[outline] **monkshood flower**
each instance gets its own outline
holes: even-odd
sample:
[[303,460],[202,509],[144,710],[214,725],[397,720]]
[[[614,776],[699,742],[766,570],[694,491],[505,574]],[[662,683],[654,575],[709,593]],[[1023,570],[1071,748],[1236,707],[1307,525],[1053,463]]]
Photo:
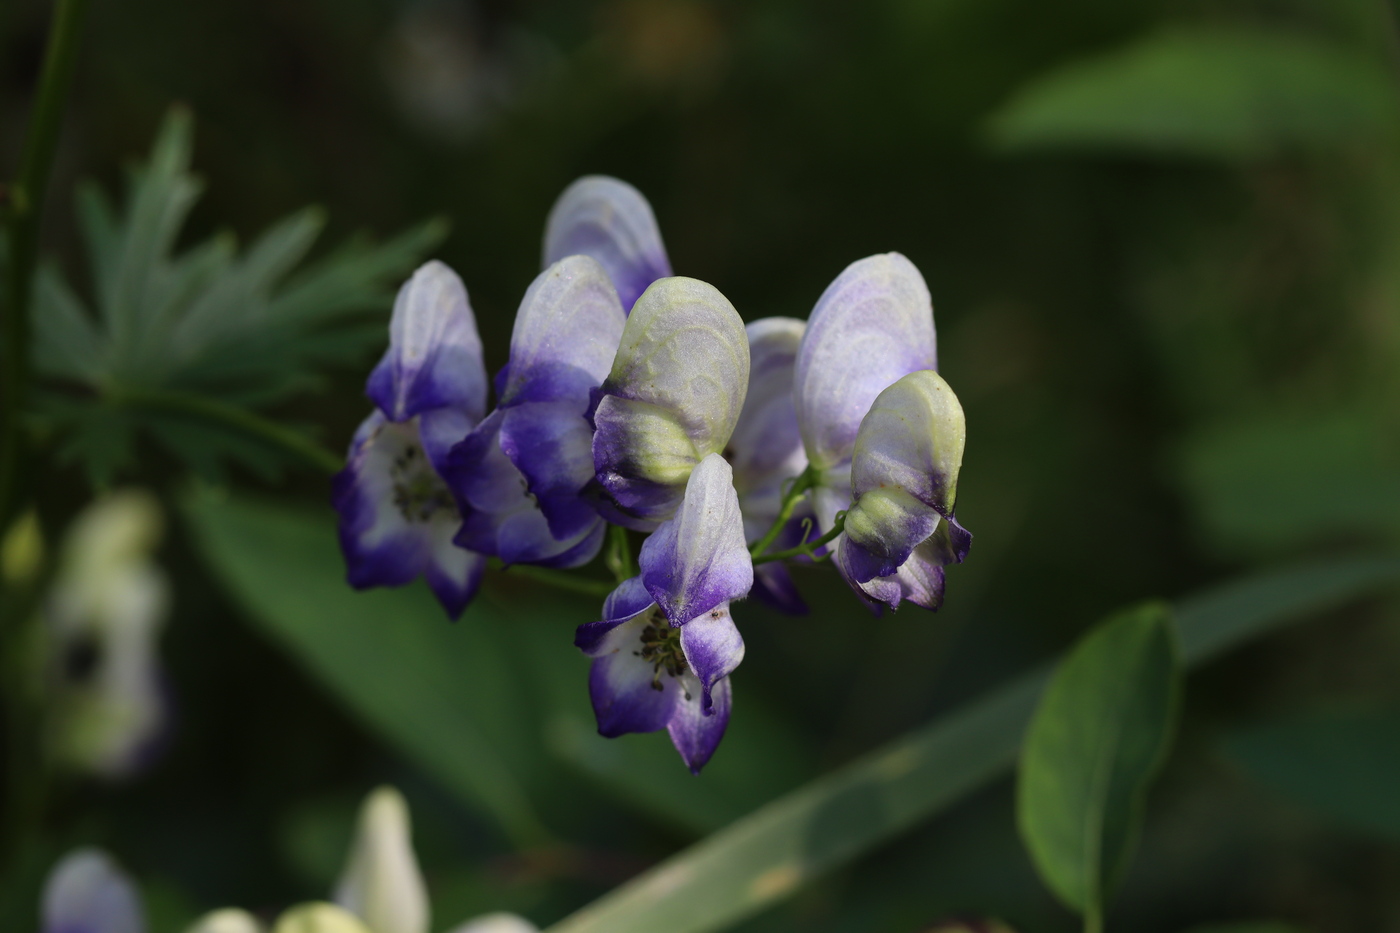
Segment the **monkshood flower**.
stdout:
[[347,466],[333,481],[333,502],[340,515],[340,541],[348,566],[348,581],[356,588],[403,585],[421,574],[451,617],[458,618],[479,585],[487,558],[452,543],[461,523],[456,503],[442,477],[449,449],[477,425],[485,411],[487,382],[480,341],[466,291],[459,277],[442,262],[431,261],[420,267],[398,293],[391,318],[389,347],[367,381],[367,394],[378,407],[359,427],[350,446]]
[[[912,372],[936,369],[936,340],[931,299],[923,277],[909,260],[896,252],[868,257],[851,264],[829,286],[815,305],[800,345],[795,366],[795,398],[797,421],[810,465],[805,477],[818,533],[834,531],[837,519],[864,490],[852,490],[852,463],[862,422],[881,392]],[[954,522],[950,497],[939,506],[946,509],[952,547],[920,555],[920,559],[890,566],[888,558],[904,552],[902,546],[886,545],[879,565],[890,572],[874,578],[859,579],[870,566],[869,560],[856,566],[840,560],[837,567],[855,590],[873,606],[896,608],[905,599],[927,608],[937,608],[942,595],[942,560],[962,560],[972,537]],[[868,435],[864,457],[871,464],[879,460],[882,445],[904,446],[913,427],[897,418],[880,418]],[[879,467],[872,466],[863,476],[879,479]],[[873,533],[863,540],[869,546],[874,540]]]
[[544,244],[544,266],[548,267],[569,256],[586,255],[599,262],[615,286],[625,312],[630,312],[638,298],[656,279],[672,276],[671,268],[656,220],[648,201],[637,189],[618,179],[606,176],[585,176],[572,183],[558,198],[548,216]]
[[698,773],[712,755],[727,726],[731,708],[729,676],[743,659],[744,643],[730,616],[729,603],[747,594],[754,580],[730,464],[713,452],[691,470],[679,510],[644,541],[639,556],[640,574],[621,583],[605,601],[602,620],[579,626],[574,644],[592,658],[589,686],[600,734],[608,737],[667,729],[674,745],[692,772]]
[[428,933],[430,921],[428,895],[412,845],[408,807],[402,795],[392,787],[380,787],[372,792],[363,803],[347,863],[335,891],[334,901],[363,920],[373,933]]
[[[754,543],[763,537],[779,518],[788,484],[805,472],[807,460],[796,418],[793,388],[795,361],[806,323],[794,318],[774,317],[757,320],[746,326],[751,366],[746,400],[725,453],[732,467],[747,539]],[[807,610],[783,563],[771,562],[755,567],[755,594],[781,610],[796,614]],[[803,535],[803,520],[809,517],[810,508],[802,506],[791,515],[771,544],[780,550],[798,545]]]
[[851,474],[852,504],[846,514],[843,535],[837,547],[836,563],[841,572],[875,602],[896,607],[902,598],[931,609],[942,603],[945,564],[962,561],[970,546],[971,535],[956,522],[953,512],[965,438],[964,413],[954,393],[936,372],[922,369],[906,376],[882,391],[861,423],[854,446]]
[[140,898],[132,881],[105,852],[93,848],[84,848],[73,851],[60,860],[50,872],[41,899],[41,933],[146,933],[145,915]]
[[168,727],[169,701],[157,658],[157,640],[169,611],[170,583],[151,555],[162,536],[162,515],[155,497],[143,491],[125,490],[102,497],[80,513],[66,534],[56,575],[43,608],[47,682],[46,735],[50,754],[63,765],[111,779],[130,778],[151,762]]
[[553,263],[531,284],[516,316],[508,364],[497,377],[498,408],[450,451],[445,475],[457,499],[463,522],[457,543],[471,550],[500,557],[504,563],[534,563],[558,567],[574,567],[591,561],[602,545],[606,525],[584,492],[593,480],[592,429],[587,419],[591,392],[606,378],[627,318],[604,268],[588,256],[574,255]]
[[682,276],[657,280],[638,299],[629,316],[608,377],[594,394],[592,455],[600,498],[599,511],[610,521],[636,530],[651,531],[673,514],[681,502],[691,470],[707,456],[725,450],[745,402],[750,368],[748,339],[741,318],[726,298],[710,284]]

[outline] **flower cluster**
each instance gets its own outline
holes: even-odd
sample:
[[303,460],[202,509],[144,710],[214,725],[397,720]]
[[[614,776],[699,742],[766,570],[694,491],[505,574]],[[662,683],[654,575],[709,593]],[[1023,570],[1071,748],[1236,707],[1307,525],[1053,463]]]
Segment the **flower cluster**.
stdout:
[[[936,371],[936,341],[930,293],[916,267],[896,252],[851,263],[821,295],[808,321],[769,317],[746,325],[731,303],[710,283],[673,275],[652,210],[640,192],[615,178],[585,177],[565,190],[548,217],[542,271],[525,293],[514,323],[508,364],[495,378],[496,408],[486,415],[487,375],[466,288],[445,264],[430,261],[403,286],[393,309],[389,347],[366,386],[376,408],[356,433],[334,493],[352,586],[398,585],[422,574],[454,619],[475,593],[488,560],[566,569],[590,563],[611,537],[609,560],[619,579],[597,622],[580,626],[574,643],[593,660],[589,688],[602,735],[666,729],[688,766],[698,773],[722,737],[732,705],[729,678],[745,654],[729,605],[752,592],[786,612],[806,610],[784,563],[831,561],[857,594],[876,613],[906,601],[933,610],[942,602],[945,565],[964,560],[972,538],[953,515],[965,433],[959,401]],[[633,572],[627,530],[646,533]]]

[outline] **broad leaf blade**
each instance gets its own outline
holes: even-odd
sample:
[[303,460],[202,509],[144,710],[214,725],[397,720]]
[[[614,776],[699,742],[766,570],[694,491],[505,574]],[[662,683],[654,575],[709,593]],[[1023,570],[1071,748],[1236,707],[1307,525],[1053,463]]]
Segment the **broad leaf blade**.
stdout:
[[[705,933],[726,928],[786,898],[826,872],[851,861],[932,816],[1005,773],[1011,766],[1049,674],[1044,668],[1025,675],[858,760],[768,804],[716,834],[684,850],[549,928],[549,933]],[[1400,584],[1400,558],[1388,555],[1338,559],[1279,569],[1195,595],[1177,604],[1175,614],[1184,661],[1194,667],[1258,636],[1316,613]]]
[[1312,38],[1267,30],[1222,29],[1171,32],[1147,38],[1107,55],[1073,63],[1036,80],[1013,97],[991,121],[992,140],[1003,149],[1081,149],[1141,152],[1211,158],[1259,157],[1289,149],[1325,147],[1395,132],[1399,102],[1392,78],[1382,62]]
[[528,704],[503,660],[494,617],[485,602],[478,601],[459,624],[449,624],[427,590],[421,586],[357,593],[344,583],[343,565],[330,522],[283,509],[218,500],[205,495],[188,498],[184,513],[210,565],[259,627],[296,657],[366,723],[422,765],[470,805],[494,817],[512,840],[524,844],[541,841],[546,835],[522,788],[531,764],[528,747],[512,737],[529,735],[528,722],[518,719]]
[[1017,816],[1022,836],[1042,877],[1059,898],[1082,913],[1097,911],[1125,863],[1137,831],[1146,789],[1164,759],[1173,730],[1179,689],[1179,664],[1169,612],[1163,604],[1151,604],[1119,615],[1092,630],[1059,666],[1032,720],[1022,751],[1017,792]]

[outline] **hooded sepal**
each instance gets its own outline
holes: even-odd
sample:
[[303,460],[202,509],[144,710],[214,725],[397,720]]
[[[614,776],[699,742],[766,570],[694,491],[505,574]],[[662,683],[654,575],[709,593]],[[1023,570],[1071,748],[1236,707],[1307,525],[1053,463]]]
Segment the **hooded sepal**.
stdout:
[[669,517],[679,504],[689,472],[709,454],[722,452],[729,440],[744,404],[749,376],[749,348],[743,324],[733,306],[711,285],[692,279],[677,277],[657,281],[641,296],[627,322],[611,371],[599,391],[595,391],[593,457],[598,483],[630,527],[648,531]]
[[810,316],[795,363],[795,394],[797,418],[809,461],[823,471],[850,458],[860,422],[880,392],[911,371],[936,368],[936,343],[931,298],[922,276],[909,260],[896,252],[868,257],[849,265],[823,293]]
[[617,290],[623,309],[630,310],[638,298],[653,281],[671,275],[671,268],[655,216],[645,197],[634,187],[618,179],[606,176],[586,176],[574,181],[559,197],[548,215],[544,246],[544,262],[546,266],[572,255],[588,256],[600,263]]
[[532,282],[517,312],[510,347],[509,364],[498,384],[501,408],[525,402],[567,402],[574,405],[581,418],[589,403],[589,390],[601,384],[608,374],[627,318],[606,272],[595,260],[584,255],[572,255],[553,263]]
[[390,324],[390,346],[367,380],[366,392],[388,419],[399,423],[433,409],[453,408],[465,413],[474,424],[485,412],[487,381],[475,319],[462,280],[446,264],[435,260],[422,265],[401,288],[396,298]]
[[[965,440],[964,413],[954,393],[936,372],[924,370],[908,374],[880,393],[861,424],[854,447],[851,477],[852,502],[845,519],[846,554],[844,568],[858,584],[894,574],[953,511]],[[959,562],[970,544],[970,533],[958,526],[940,536],[937,554]]]

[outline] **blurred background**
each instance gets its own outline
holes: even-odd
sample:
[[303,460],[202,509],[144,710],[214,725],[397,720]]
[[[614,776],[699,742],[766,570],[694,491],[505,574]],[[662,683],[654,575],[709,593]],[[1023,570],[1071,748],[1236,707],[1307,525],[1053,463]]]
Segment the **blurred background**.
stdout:
[[[958,516],[977,537],[969,562],[950,570],[945,608],[870,618],[830,571],[797,574],[812,614],[790,619],[746,603],[734,613],[748,643],[731,731],[703,778],[689,777],[662,736],[594,737],[573,627],[596,611],[590,597],[543,597],[504,578],[454,627],[416,590],[397,601],[339,591],[334,552],[297,555],[297,528],[330,521],[326,480],[305,470],[270,479],[237,468],[192,505],[184,465],[142,441],[137,478],[160,497],[166,520],[156,557],[174,586],[159,650],[175,724],[151,767],[124,781],[61,777],[41,818],[43,843],[12,863],[0,887],[5,929],[33,929],[39,879],[57,854],[79,842],[105,845],[144,882],[156,933],[227,902],[265,909],[326,893],[339,870],[357,800],[383,780],[405,789],[440,928],[483,909],[514,909],[547,924],[713,829],[1052,655],[1107,611],[1145,596],[1177,597],[1252,568],[1395,543],[1400,527],[1400,37],[1389,0],[1219,0],[1212,2],[925,0],[703,2],[699,0],[210,0],[93,2],[45,219],[43,245],[80,293],[89,286],[72,195],[80,177],[115,192],[175,102],[194,113],[194,168],[207,184],[180,242],[228,229],[244,241],[306,203],[326,208],[329,244],[365,230],[383,239],[434,216],[452,225],[433,252],[466,280],[492,372],[504,362],[514,310],[539,266],[545,212],[564,185],[585,172],[618,175],[651,199],[676,272],[715,283],[746,317],[803,316],[847,262],[896,249],[920,267],[933,291],[942,371],[965,405],[969,429]],[[1400,603],[1362,603],[1251,646],[1189,679],[1181,737],[1149,807],[1146,835],[1109,925],[1165,933],[1210,920],[1276,917],[1319,932],[1400,930],[1400,785],[1376,777],[1400,774]],[[1000,915],[1024,932],[1076,929],[1038,882],[1017,840],[1007,779],[738,930],[916,931],[949,914]],[[0,151],[12,172],[48,28],[49,3],[13,0],[0,13]],[[361,387],[381,342],[327,369],[317,389],[275,409],[340,451],[368,409]],[[470,786],[478,741],[499,746],[521,804],[515,833],[483,813]],[[51,540],[93,494],[80,468],[44,473],[37,489]],[[227,529],[281,529],[286,559],[214,572],[207,555],[237,536]],[[322,595],[334,612],[315,628],[292,609]],[[459,706],[414,696],[429,680]]]

